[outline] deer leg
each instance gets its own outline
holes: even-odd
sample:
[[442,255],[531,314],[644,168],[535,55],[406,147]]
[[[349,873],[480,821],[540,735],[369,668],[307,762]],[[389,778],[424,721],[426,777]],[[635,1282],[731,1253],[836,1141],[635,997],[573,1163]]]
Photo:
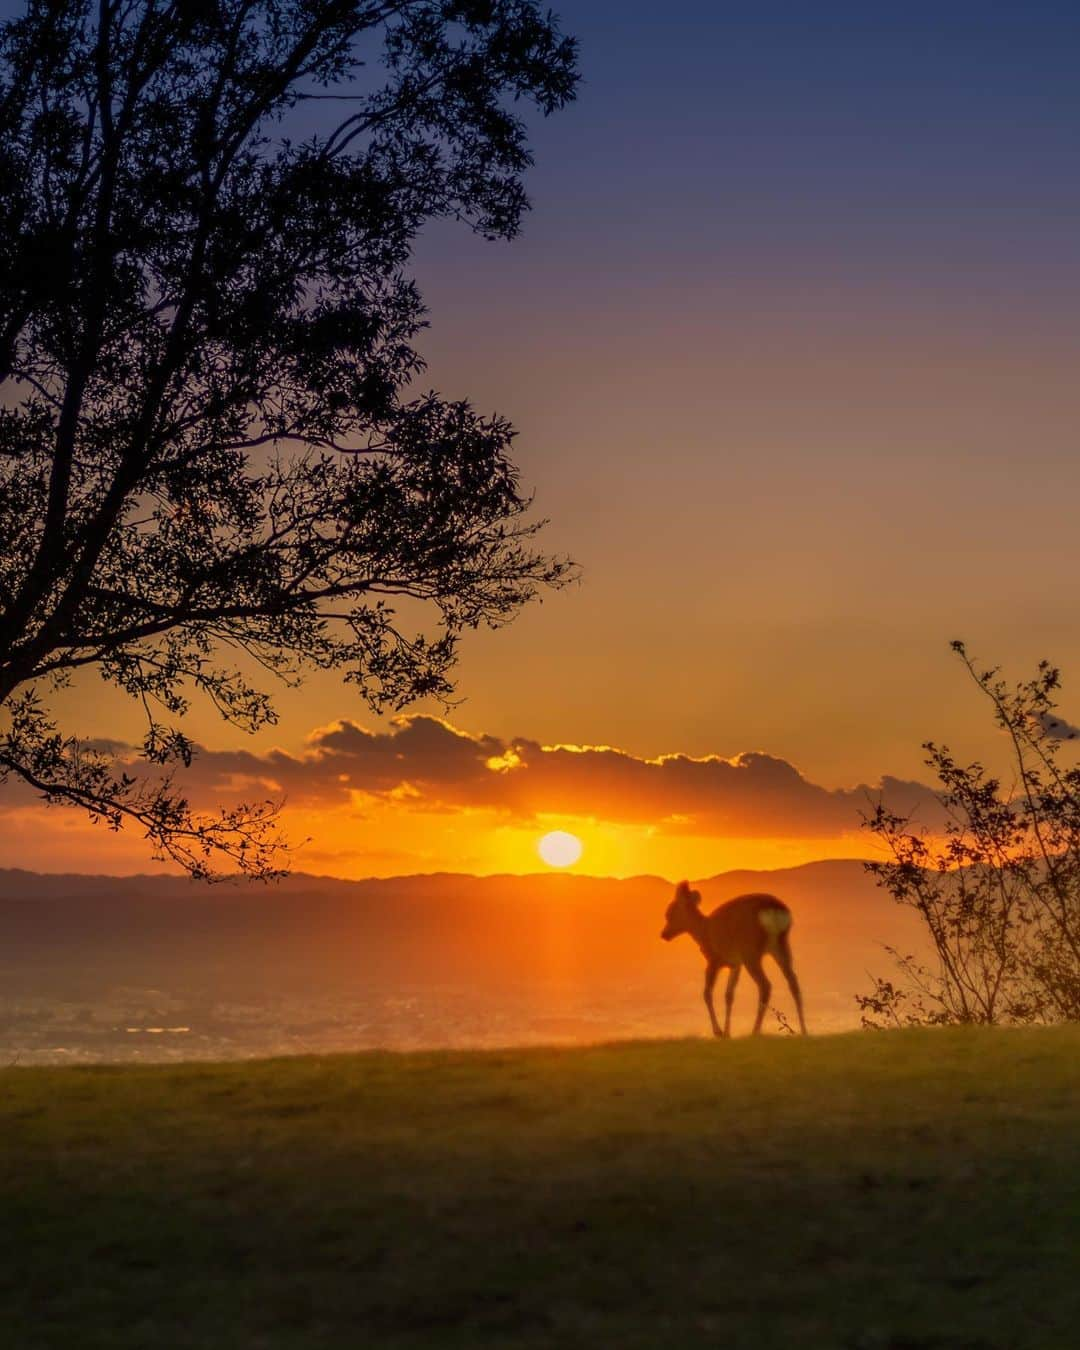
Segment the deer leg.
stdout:
[[730,1038],[731,1030],[731,1017],[735,991],[741,971],[741,966],[735,963],[731,968],[725,991],[725,1012],[724,1035]]
[[781,937],[778,947],[777,956],[777,961],[785,977],[792,994],[796,1007],[800,1029],[803,1035],[807,1035],[800,986],[793,967],[791,951],[786,932]]
[[753,1030],[754,1035],[760,1034],[761,1027],[765,1012],[768,1006],[771,993],[771,985],[762,968],[760,956],[751,961],[746,961],[746,968],[759,989],[759,1002]]
[[721,1037],[723,1033],[716,1017],[713,1002],[713,991],[719,968],[719,964],[710,960],[706,968],[704,990],[704,999],[711,1021],[714,1036]]

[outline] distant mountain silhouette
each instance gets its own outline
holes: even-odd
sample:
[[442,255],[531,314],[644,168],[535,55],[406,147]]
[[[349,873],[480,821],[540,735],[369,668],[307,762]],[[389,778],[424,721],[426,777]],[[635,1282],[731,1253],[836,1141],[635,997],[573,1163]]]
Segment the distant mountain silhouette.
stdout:
[[[91,897],[207,900],[216,908],[223,899],[250,898],[263,905],[281,896],[320,894],[360,897],[393,894],[459,896],[464,885],[474,894],[485,891],[563,894],[602,890],[629,896],[657,895],[672,889],[673,883],[659,876],[644,874],[623,879],[553,871],[479,876],[466,873],[438,872],[352,880],[297,871],[269,886],[245,883],[210,888],[174,874],[115,875],[70,873],[39,873],[27,870],[0,868],[0,900]],[[876,890],[859,860],[820,860],[780,870],[732,870],[692,882],[709,893],[735,894],[742,890],[794,888],[807,895],[827,891],[866,898]]]

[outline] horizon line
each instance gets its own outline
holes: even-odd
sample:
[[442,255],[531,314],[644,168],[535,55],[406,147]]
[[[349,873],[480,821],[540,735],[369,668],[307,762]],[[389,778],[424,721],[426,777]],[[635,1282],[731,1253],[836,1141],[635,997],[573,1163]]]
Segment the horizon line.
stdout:
[[[231,876],[212,881],[194,878],[183,872],[153,872],[115,873],[65,870],[45,871],[14,866],[0,866],[0,877],[13,874],[53,879],[67,877],[103,881],[186,881],[209,890],[222,886],[264,887],[270,889],[279,882],[302,878],[318,881],[352,885],[441,878],[460,878],[472,880],[529,880],[559,878],[619,882],[650,880],[675,885],[678,881],[657,873],[636,873],[620,876],[553,868],[529,872],[469,872],[444,869],[397,873],[379,876],[346,877],[329,873],[310,872],[298,869],[269,880]],[[863,866],[874,860],[848,857],[824,857],[777,868],[734,867],[704,876],[689,879],[698,884],[741,873],[772,875],[839,863]]]

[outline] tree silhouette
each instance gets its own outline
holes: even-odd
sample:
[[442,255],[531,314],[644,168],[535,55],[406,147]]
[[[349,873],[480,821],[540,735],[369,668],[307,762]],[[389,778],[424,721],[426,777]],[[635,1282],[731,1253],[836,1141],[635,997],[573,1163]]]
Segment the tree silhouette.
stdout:
[[[274,862],[273,809],[264,804],[207,817],[194,813],[172,779],[193,748],[175,722],[195,695],[207,696],[227,720],[251,731],[275,719],[269,694],[243,668],[294,680],[312,668],[339,669],[378,710],[450,691],[456,641],[465,628],[506,623],[542,586],[566,579],[567,565],[536,552],[504,420],[408,387],[424,367],[412,343],[425,320],[421,297],[403,270],[422,224],[451,217],[489,238],[512,238],[527,204],[521,177],[530,160],[520,101],[549,114],[574,96],[575,45],[532,0],[34,0],[0,32],[0,372],[0,772],[114,825],[137,821],[159,852],[204,875],[217,863],[265,876]],[[142,702],[148,720],[142,753],[157,769],[133,778],[102,747],[84,744],[54,724],[47,695],[85,666]],[[427,603],[426,636],[399,619],[402,597]]]

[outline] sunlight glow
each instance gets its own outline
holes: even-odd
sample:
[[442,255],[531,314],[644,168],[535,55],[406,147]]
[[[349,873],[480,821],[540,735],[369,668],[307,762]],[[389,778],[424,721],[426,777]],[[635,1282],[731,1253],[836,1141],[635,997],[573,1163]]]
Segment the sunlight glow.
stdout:
[[540,857],[550,866],[559,868],[570,866],[577,862],[582,855],[583,847],[581,840],[576,836],[565,831],[553,831],[543,836],[539,841],[537,846]]

